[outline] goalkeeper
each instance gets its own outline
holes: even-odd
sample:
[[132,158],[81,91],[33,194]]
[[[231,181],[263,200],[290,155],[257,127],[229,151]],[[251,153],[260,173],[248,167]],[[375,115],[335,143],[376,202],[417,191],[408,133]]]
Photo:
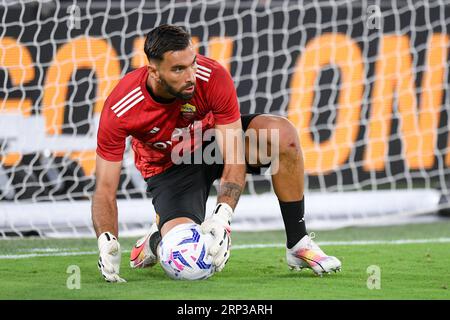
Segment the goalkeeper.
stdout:
[[[287,238],[286,256],[288,265],[295,269],[310,268],[318,274],[339,270],[341,266],[339,259],[327,255],[318,247],[307,233],[304,218],[303,177],[304,173],[302,153],[297,132],[294,126],[284,117],[266,114],[250,114],[241,116],[235,88],[229,73],[216,61],[195,53],[190,36],[184,29],[171,25],[161,25],[148,32],[144,47],[149,64],[125,75],[107,98],[101,115],[97,137],[96,186],[92,202],[92,220],[97,235],[100,254],[98,265],[105,280],[112,282],[126,281],[119,276],[121,252],[118,240],[118,216],[116,193],[119,182],[126,138],[132,136],[131,145],[134,152],[135,164],[145,180],[157,214],[155,223],[144,237],[138,240],[131,253],[130,264],[133,269],[151,266],[157,263],[156,249],[163,236],[176,225],[193,222],[201,225],[202,231],[212,233],[216,240],[210,249],[216,271],[221,271],[229,257],[229,241],[222,241],[230,236],[233,213],[245,184],[245,172],[258,173],[263,163],[258,157],[259,148],[270,150],[275,143],[279,149],[271,155],[272,165],[278,168],[272,175],[273,187],[278,198]],[[173,161],[173,151],[180,146],[189,151],[189,157],[195,159],[196,152],[202,152],[208,143],[198,145],[195,139],[180,141],[180,137],[187,133],[191,136],[200,130],[204,133],[214,130],[221,160],[211,164],[204,162],[193,164]],[[205,207],[211,186],[216,179],[220,179],[216,206],[211,216],[205,219]],[[243,138],[242,131],[253,130],[258,138],[260,131],[276,130],[278,137],[277,141],[271,141],[271,135],[267,133],[267,139],[260,139],[255,143]],[[249,163],[249,158],[258,160]]]

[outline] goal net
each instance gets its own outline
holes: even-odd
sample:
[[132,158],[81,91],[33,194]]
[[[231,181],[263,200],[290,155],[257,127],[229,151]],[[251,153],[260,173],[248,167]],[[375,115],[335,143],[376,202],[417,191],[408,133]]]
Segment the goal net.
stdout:
[[[158,24],[169,23],[183,26],[191,33],[198,52],[217,60],[229,70],[235,82],[242,114],[264,112],[288,117],[298,129],[305,159],[306,216],[310,228],[315,229],[368,224],[393,223],[409,217],[448,209],[450,154],[448,134],[449,90],[449,41],[450,5],[444,1],[291,1],[208,1],[25,1],[2,0],[0,8],[0,237],[33,235],[46,236],[72,236],[93,235],[89,201],[94,188],[96,136],[100,112],[106,97],[123,75],[147,63],[142,47],[146,33]],[[141,232],[156,218],[144,181],[134,166],[132,151],[127,146],[118,192],[119,219],[121,235]],[[234,228],[240,230],[276,229],[282,227],[281,215],[268,173],[248,177],[247,187],[236,210]],[[207,206],[210,212],[215,200],[214,189]]]

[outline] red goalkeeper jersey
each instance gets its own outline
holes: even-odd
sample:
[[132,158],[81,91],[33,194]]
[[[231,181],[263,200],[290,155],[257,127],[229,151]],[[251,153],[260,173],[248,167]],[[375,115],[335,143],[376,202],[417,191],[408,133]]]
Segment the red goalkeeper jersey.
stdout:
[[102,158],[109,161],[121,161],[125,150],[127,136],[132,136],[131,144],[135,158],[135,165],[145,179],[162,172],[174,164],[171,159],[172,148],[181,140],[177,135],[188,130],[191,134],[200,127],[203,132],[214,127],[215,124],[227,124],[237,121],[240,117],[239,105],[233,81],[228,72],[218,62],[197,54],[196,86],[194,96],[188,101],[177,99],[170,103],[165,104],[156,102],[148,91],[147,86],[148,68],[143,67],[131,72],[124,76],[106,100],[101,114],[97,137],[97,154]]

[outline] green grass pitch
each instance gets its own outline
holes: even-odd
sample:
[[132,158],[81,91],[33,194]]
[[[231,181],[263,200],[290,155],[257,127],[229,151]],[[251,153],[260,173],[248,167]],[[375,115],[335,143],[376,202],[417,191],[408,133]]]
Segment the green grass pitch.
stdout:
[[[129,250],[136,239],[120,238],[123,252],[121,274],[128,283],[112,284],[104,282],[97,269],[96,239],[22,239],[0,240],[0,299],[173,299],[177,300],[254,299],[288,300],[295,299],[450,299],[450,242],[450,221],[444,221],[438,223],[370,228],[347,228],[338,230],[316,232],[316,240],[327,253],[338,257],[343,263],[342,272],[329,274],[319,277],[314,275],[310,269],[299,272],[289,270],[285,261],[285,250],[281,245],[285,240],[284,231],[247,233],[233,232],[233,247],[229,263],[223,271],[204,281],[189,282],[172,280],[166,277],[159,266],[149,269],[133,270],[128,267]],[[67,281],[71,274],[66,271],[70,265],[79,266],[81,289],[67,289]],[[368,267],[374,265],[380,268],[380,289],[368,289]],[[399,239],[407,240],[428,239],[429,242],[415,241],[411,243],[387,243]],[[277,244],[270,247],[247,248],[252,244]],[[356,244],[351,241],[379,241],[383,243]],[[26,255],[26,257],[11,259],[6,257]],[[447,238],[440,242],[434,239]],[[61,256],[62,253],[71,255]]]

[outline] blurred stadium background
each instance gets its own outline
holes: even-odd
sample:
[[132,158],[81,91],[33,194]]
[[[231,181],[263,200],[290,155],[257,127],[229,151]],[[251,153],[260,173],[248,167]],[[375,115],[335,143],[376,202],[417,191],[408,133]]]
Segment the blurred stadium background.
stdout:
[[[132,70],[146,64],[143,43],[146,33],[155,26],[164,23],[178,24],[190,30],[198,52],[218,60],[229,70],[235,81],[242,113],[264,112],[287,116],[298,127],[304,152],[306,176],[306,216],[310,229],[317,229],[437,221],[444,219],[450,207],[449,70],[449,51],[450,4],[446,1],[349,1],[300,0],[296,1],[194,1],[19,1],[1,0],[0,9],[0,237],[32,236],[53,237],[94,236],[90,216],[90,199],[94,186],[96,135],[99,116],[104,100],[121,77]],[[121,236],[143,233],[155,218],[153,207],[145,192],[145,183],[135,168],[131,149],[127,147],[118,194]],[[246,190],[236,211],[234,230],[260,230],[281,229],[283,225],[276,198],[271,191],[270,176],[249,176]],[[213,194],[208,204],[211,209],[215,201]]]

